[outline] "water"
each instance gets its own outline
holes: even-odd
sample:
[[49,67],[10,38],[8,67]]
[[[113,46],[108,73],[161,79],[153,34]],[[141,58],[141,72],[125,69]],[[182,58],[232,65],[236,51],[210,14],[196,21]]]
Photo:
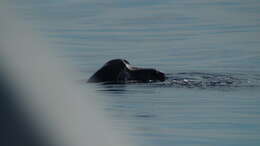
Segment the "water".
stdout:
[[82,83],[82,86],[91,87],[100,94],[105,95],[100,99],[105,101],[104,108],[114,119],[114,128],[129,136],[139,145],[166,146],[179,145],[177,146],[200,145],[208,146],[217,145],[228,146],[232,145],[241,146],[247,145],[254,146],[260,145],[260,99],[259,95],[260,67],[260,1],[256,0],[216,0],[212,1],[200,0],[195,1],[179,0],[163,0],[159,1],[137,0],[112,1],[89,0],[32,1],[28,0],[15,2],[14,7],[21,13],[23,18],[33,23],[36,30],[40,30],[51,42],[53,48],[59,51],[59,57],[67,58],[81,74],[78,78],[80,82],[87,79],[108,60],[116,58],[124,58],[134,65],[144,67],[153,67],[168,74],[171,78],[163,83],[111,85],[91,84]]

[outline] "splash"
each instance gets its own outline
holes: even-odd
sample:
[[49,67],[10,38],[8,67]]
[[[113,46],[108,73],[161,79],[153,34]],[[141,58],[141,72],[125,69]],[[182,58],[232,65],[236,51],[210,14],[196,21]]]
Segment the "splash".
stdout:
[[226,88],[247,87],[260,87],[260,75],[258,74],[242,74],[222,73],[214,73],[194,72],[180,72],[182,73],[168,74],[167,73],[168,78],[165,82],[161,83],[157,83],[157,85],[162,84],[159,86],[173,87],[177,87],[198,88]]

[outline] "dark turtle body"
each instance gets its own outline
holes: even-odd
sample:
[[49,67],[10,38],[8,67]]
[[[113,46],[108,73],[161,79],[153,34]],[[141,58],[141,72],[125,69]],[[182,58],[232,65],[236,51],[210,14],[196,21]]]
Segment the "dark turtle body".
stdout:
[[88,79],[88,82],[103,82],[120,83],[139,82],[147,82],[164,81],[165,79],[165,74],[155,69],[134,67],[130,65],[130,64],[127,60],[121,59],[114,59],[109,61],[93,75]]

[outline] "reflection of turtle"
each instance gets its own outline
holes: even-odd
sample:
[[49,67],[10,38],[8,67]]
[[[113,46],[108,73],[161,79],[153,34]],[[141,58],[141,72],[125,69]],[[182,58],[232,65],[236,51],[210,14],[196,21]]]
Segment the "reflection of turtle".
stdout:
[[145,82],[164,81],[165,79],[165,74],[161,72],[154,69],[144,68],[140,68],[131,66],[127,60],[121,59],[115,59],[109,61],[100,69],[93,75],[88,79],[88,82],[109,82],[118,83],[137,82]]

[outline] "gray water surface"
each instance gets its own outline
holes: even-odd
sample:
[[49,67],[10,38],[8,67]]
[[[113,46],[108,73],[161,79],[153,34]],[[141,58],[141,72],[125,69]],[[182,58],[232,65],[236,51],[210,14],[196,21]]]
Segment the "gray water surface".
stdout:
[[[162,146],[170,146],[174,145],[183,146],[228,146],[232,145],[239,146],[260,146],[260,83],[260,0],[214,0],[210,1],[204,0],[191,1],[185,0],[163,0],[159,1],[137,0],[112,0],[108,1],[94,0],[68,0],[40,1],[23,0],[15,2],[15,7],[22,15],[24,19],[33,23],[36,29],[41,31],[44,35],[50,39],[53,47],[61,53],[58,57],[66,57],[81,73],[78,80],[86,80],[108,60],[116,58],[125,58],[132,64],[136,66],[156,68],[168,74],[171,78],[167,81],[162,83],[142,84],[122,84],[118,85],[82,84],[87,87],[92,87],[100,94],[104,95],[101,99],[105,101],[104,108],[114,119],[115,124],[114,128],[129,136],[139,145]],[[184,82],[191,83],[190,87]]]

